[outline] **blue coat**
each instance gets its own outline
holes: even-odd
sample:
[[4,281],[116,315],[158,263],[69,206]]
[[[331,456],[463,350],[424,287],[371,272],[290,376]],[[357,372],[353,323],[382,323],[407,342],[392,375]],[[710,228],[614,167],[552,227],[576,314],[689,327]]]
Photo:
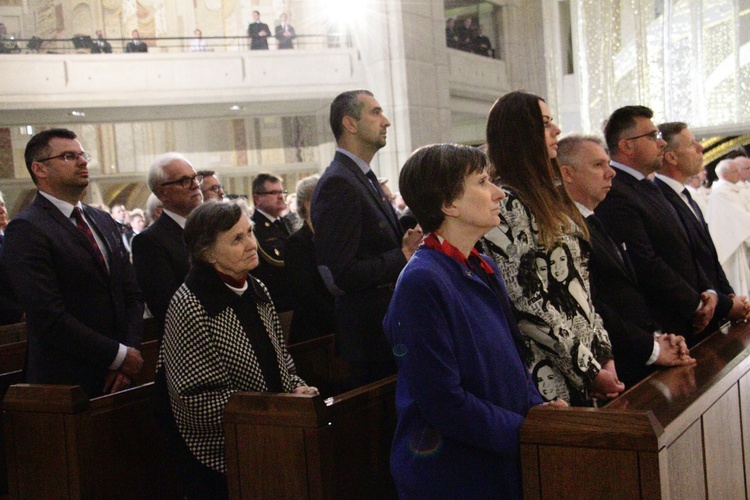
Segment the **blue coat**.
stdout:
[[399,367],[396,400],[399,416],[391,454],[391,469],[400,497],[408,498],[521,498],[521,486],[519,447],[519,432],[529,408],[543,402],[518,353],[511,328],[517,331],[514,318],[505,316],[510,307],[498,269],[490,262],[503,291],[504,305],[486,283],[463,265],[446,255],[422,246],[411,259],[398,280],[394,296],[384,321],[384,329],[392,346]]

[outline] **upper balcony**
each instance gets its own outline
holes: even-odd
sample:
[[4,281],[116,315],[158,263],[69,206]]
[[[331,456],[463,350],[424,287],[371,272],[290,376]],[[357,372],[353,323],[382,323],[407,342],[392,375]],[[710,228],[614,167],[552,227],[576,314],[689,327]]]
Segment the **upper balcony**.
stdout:
[[[211,118],[225,118],[233,116],[296,115],[312,114],[326,109],[332,96],[344,90],[366,87],[366,67],[355,48],[329,48],[317,46],[301,50],[248,51],[237,48],[213,52],[153,51],[146,53],[83,54],[79,53],[41,54],[0,54],[3,77],[0,82],[0,126],[67,124],[74,122],[96,123]],[[447,48],[452,112],[486,115],[487,105],[509,88],[504,62]],[[70,116],[74,110],[86,116]]]

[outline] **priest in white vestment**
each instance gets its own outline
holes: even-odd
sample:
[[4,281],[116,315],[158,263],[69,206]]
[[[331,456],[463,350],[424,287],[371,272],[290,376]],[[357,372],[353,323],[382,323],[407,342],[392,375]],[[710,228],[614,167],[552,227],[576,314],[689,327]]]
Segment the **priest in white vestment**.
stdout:
[[741,187],[737,184],[740,180],[739,169],[734,160],[723,160],[716,166],[716,172],[719,180],[714,183],[709,197],[706,221],[717,251],[719,261],[724,269],[727,278],[737,295],[748,295],[750,291],[750,214]]

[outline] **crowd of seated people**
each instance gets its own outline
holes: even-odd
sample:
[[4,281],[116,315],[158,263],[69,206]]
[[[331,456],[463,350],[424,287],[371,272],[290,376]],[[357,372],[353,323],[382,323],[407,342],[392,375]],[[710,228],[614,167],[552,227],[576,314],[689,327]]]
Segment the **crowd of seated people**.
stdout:
[[[390,122],[370,91],[345,92],[332,101],[330,120],[338,150],[323,175],[304,178],[296,186],[296,217],[290,217],[281,178],[269,173],[258,174],[252,187],[253,212],[243,202],[229,201],[215,171],[195,170],[186,156],[172,152],[156,158],[146,177],[152,193],[145,211],[114,204],[108,214],[80,202],[88,182],[88,154],[72,132],[56,128],[33,137],[24,157],[39,194],[32,204],[9,221],[0,194],[0,281],[3,301],[12,299],[11,322],[24,318],[28,326],[29,382],[81,384],[92,397],[127,388],[140,368],[139,331],[146,304],[162,329],[158,377],[161,419],[191,496],[226,495],[226,467],[223,454],[222,411],[233,391],[317,393],[298,376],[286,346],[335,332],[338,352],[352,367],[347,390],[398,373],[396,404],[400,416],[391,456],[393,478],[401,495],[488,496],[500,488],[512,497],[520,496],[518,438],[526,413],[535,405],[598,407],[655,370],[695,363],[689,349],[727,322],[750,319],[747,296],[750,279],[750,160],[742,150],[719,162],[710,196],[699,186],[704,151],[684,122],[652,123],[653,112],[645,106],[625,106],[612,112],[601,136],[562,136],[543,97],[516,91],[500,97],[489,111],[485,151],[467,146],[433,145],[416,150],[403,167],[396,196],[368,165],[385,143]],[[102,306],[95,313],[75,301],[79,289],[93,286],[87,298]],[[283,312],[291,312],[291,332],[281,329]],[[53,351],[55,364],[38,364]],[[54,344],[46,332],[55,328]]]

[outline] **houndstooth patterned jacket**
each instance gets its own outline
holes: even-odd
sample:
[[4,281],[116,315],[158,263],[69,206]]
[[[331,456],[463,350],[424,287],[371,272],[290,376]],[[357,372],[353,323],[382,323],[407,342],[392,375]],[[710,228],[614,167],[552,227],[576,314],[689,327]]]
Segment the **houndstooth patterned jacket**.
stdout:
[[[268,391],[256,354],[233,308],[251,305],[247,300],[242,300],[222,282],[210,266],[199,265],[193,267],[185,282],[174,295],[167,312],[163,342],[160,350],[157,370],[164,367],[172,411],[179,431],[191,452],[200,462],[217,471],[227,473],[224,449],[223,412],[231,394],[240,391]],[[248,276],[248,288],[243,296],[250,294],[257,306],[258,313],[274,347],[284,391],[289,392],[306,383],[296,375],[294,364],[283,340],[278,316],[265,287],[260,281]]]

